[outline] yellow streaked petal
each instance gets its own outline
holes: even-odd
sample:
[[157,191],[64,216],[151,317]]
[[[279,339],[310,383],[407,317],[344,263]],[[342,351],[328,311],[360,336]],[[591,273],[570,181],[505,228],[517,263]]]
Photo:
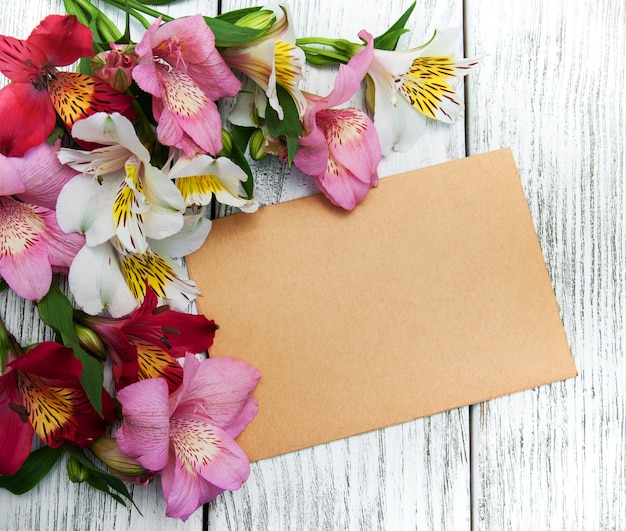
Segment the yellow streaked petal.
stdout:
[[408,72],[402,77],[400,91],[412,106],[430,118],[447,120],[451,118],[447,109],[450,103],[461,106],[455,98],[455,91],[444,79],[456,76],[454,59],[450,57],[418,57],[413,62]]
[[137,348],[138,360],[138,376],[139,380],[160,377],[164,378],[168,383],[169,389],[174,389],[178,387],[182,381],[182,367],[168,352],[151,343],[135,337],[129,337],[129,341]]
[[175,182],[184,199],[187,206],[195,205],[204,206],[209,204],[213,195],[217,195],[218,192],[223,191],[229,192],[228,190],[215,174],[205,174],[181,178],[177,178]]
[[86,400],[86,395],[75,390],[56,387],[50,387],[43,385],[37,377],[21,371],[18,381],[18,386],[23,398],[25,407],[28,411],[30,422],[38,436],[49,446],[58,446],[59,442],[54,436],[61,434],[70,427],[74,430],[77,426],[77,421],[74,415],[74,408],[77,402]]

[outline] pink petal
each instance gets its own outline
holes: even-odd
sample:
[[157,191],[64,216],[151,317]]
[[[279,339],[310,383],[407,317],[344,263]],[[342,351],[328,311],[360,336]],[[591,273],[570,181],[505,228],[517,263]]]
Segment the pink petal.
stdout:
[[378,181],[377,170],[381,157],[381,150],[378,135],[369,117],[363,112],[357,109],[350,108],[341,110],[330,109],[319,114],[317,118],[322,120],[322,116],[334,117],[335,131],[327,133],[331,156],[342,166],[348,169],[356,178],[365,183],[376,185]]
[[192,416],[174,416],[171,420],[171,439],[176,457],[186,464],[183,470],[184,475],[197,473],[210,483],[222,489],[233,490],[240,488],[244,481],[248,478],[250,469],[247,456],[231,437],[223,430],[210,424],[208,419],[197,414]]
[[318,187],[332,203],[347,210],[351,210],[355,208],[358,203],[365,199],[370,189],[370,185],[362,182],[343,168],[336,173],[328,172],[321,176],[315,178]]
[[[47,92],[43,90],[39,91],[31,83],[11,83],[0,90],[0,113],[3,117],[0,121],[0,153],[9,156],[20,157],[29,149],[42,143],[51,133],[54,127],[56,119],[56,114]],[[23,126],[28,123],[28,127]]]
[[55,212],[51,210],[41,212],[46,224],[46,239],[49,261],[55,272],[60,272],[67,273],[71,265],[74,258],[78,252],[85,244],[85,238],[82,234],[76,233],[67,234],[58,227]]
[[294,159],[294,163],[296,167],[306,174],[313,176],[323,174],[327,168],[329,155],[328,144],[323,132],[315,124],[313,128],[306,137],[300,137],[300,148]]
[[192,513],[224,491],[212,485],[197,474],[189,474],[181,460],[172,456],[171,461],[161,474],[161,480],[164,496],[167,502],[166,514],[170,517],[177,518],[186,521]]
[[81,58],[93,55],[92,38],[91,30],[80,22],[75,15],[49,15],[33,31],[27,40],[28,44],[33,44],[46,53],[48,62],[55,66],[64,66],[69,65]]
[[174,38],[183,44],[181,54],[186,64],[190,64],[205,62],[215,48],[215,39],[213,33],[207,25],[202,15],[198,15],[190,16],[173,20],[159,27],[151,36],[150,41],[153,49],[169,39]]
[[57,198],[63,186],[78,173],[66,165],[60,163],[56,154],[59,147],[58,143],[54,146],[44,142],[26,151],[23,157],[10,158],[10,161],[22,177],[26,191],[19,194],[21,199],[26,202],[42,206],[52,210],[56,208]]
[[19,173],[12,163],[12,159],[0,154],[0,196],[4,196],[18,194],[25,191],[25,186],[21,178]]
[[232,427],[237,433],[250,422],[256,413],[256,409],[250,403],[252,399],[248,396],[260,379],[260,374],[258,370],[245,362],[229,358],[210,358],[200,362],[195,356],[188,354],[185,359],[183,383],[176,392],[171,395],[172,414],[193,413],[198,410],[212,419],[212,423],[228,431]]
[[[163,112],[160,117],[157,132],[160,141],[166,145],[179,146],[181,131],[185,133],[205,151],[215,155],[222,149],[222,124],[220,115],[216,105],[202,91],[191,77],[183,73],[174,71],[163,77]],[[185,153],[190,157],[196,153]]]
[[44,209],[16,201],[7,197],[0,197],[0,232],[3,236],[0,251],[0,274],[17,294],[28,300],[40,300],[47,292],[50,286],[52,278],[52,270],[49,262],[47,245],[44,238],[45,224],[43,217]]
[[117,399],[121,403],[124,420],[123,425],[116,431],[116,438],[121,450],[126,454],[136,459],[144,468],[154,471],[160,471],[167,465],[169,457],[169,435],[168,388],[166,381],[161,378],[145,379],[130,385],[117,392]]

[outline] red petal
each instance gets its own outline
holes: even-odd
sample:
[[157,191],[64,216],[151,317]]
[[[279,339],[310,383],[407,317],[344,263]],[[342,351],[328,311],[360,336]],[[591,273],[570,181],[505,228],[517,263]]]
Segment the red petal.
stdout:
[[18,471],[28,456],[32,445],[33,429],[26,417],[26,409],[23,410],[24,415],[20,415],[19,409],[24,407],[22,399],[18,392],[16,378],[17,372],[12,370],[0,377],[0,456],[0,475],[11,475]]
[[70,382],[75,385],[82,373],[82,363],[74,357],[73,351],[69,348],[54,342],[49,341],[41,343],[23,355],[17,358],[7,365],[15,369],[45,378],[49,383],[61,386],[65,386]]
[[45,52],[33,44],[26,41],[7,36],[0,36],[0,71],[10,79],[16,82],[25,83],[36,81],[38,78],[41,70],[46,63],[47,59]]
[[73,15],[49,15],[33,31],[27,40],[28,44],[33,44],[46,52],[49,65],[54,66],[65,66],[73,63],[80,58],[93,55],[92,38],[92,32],[88,27],[79,22],[78,18]]
[[44,91],[38,91],[32,84],[20,83],[12,83],[0,90],[0,137],[0,153],[9,156],[21,157],[29,149],[42,143],[53,131],[56,119],[55,113],[48,94]]

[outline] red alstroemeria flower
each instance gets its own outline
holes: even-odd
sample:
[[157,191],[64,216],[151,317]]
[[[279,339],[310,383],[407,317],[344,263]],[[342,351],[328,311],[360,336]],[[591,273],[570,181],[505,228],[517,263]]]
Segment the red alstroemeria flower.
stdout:
[[0,71],[14,82],[0,90],[0,112],[4,118],[0,121],[0,153],[10,156],[20,157],[30,148],[43,142],[53,132],[57,112],[68,128],[76,121],[99,111],[124,112],[128,110],[132,98],[113,89],[96,77],[73,72],[58,71],[56,67],[69,65],[81,58],[93,55],[91,30],[74,16],[49,15],[37,26],[25,41],[8,36],[0,36]]
[[21,466],[30,453],[32,437],[35,432],[49,447],[57,447],[66,441],[81,447],[88,447],[103,434],[107,426],[115,420],[115,405],[113,400],[103,388],[103,418],[96,412],[85,393],[79,381],[82,371],[82,363],[75,358],[71,349],[53,342],[43,342],[19,357],[15,357],[7,365],[7,371],[0,378],[0,456],[0,475],[14,474]]
[[111,318],[100,316],[84,316],[81,323],[98,334],[107,347],[112,359],[114,383],[118,390],[132,383],[149,378],[162,377],[166,380],[171,393],[179,386],[182,380],[182,368],[176,359],[189,353],[198,353],[206,351],[212,344],[217,327],[214,322],[201,315],[196,315],[173,311],[166,306],[157,307],[158,299],[154,292],[148,287],[142,306],[125,318]]

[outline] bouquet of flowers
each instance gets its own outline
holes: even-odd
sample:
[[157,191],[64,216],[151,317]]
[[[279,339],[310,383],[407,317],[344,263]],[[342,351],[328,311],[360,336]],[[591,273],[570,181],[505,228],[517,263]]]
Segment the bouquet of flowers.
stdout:
[[[0,486],[20,494],[35,486],[65,453],[69,478],[108,493],[122,503],[133,500],[126,483],[144,484],[159,476],[169,515],[183,520],[222,491],[238,489],[249,475],[249,460],[234,440],[253,419],[259,404],[251,394],[261,376],[255,368],[237,359],[207,357],[218,325],[204,316],[190,313],[199,291],[180,260],[199,248],[209,234],[217,203],[251,214],[259,208],[251,162],[271,155],[300,169],[337,208],[354,209],[378,183],[378,164],[391,150],[410,150],[430,120],[453,122],[463,111],[454,86],[478,61],[453,57],[458,35],[454,30],[439,31],[421,48],[396,51],[414,4],[388,30],[375,38],[365,29],[352,39],[294,36],[286,6],[275,4],[229,12],[215,17],[199,15],[173,19],[147,6],[176,1],[104,0],[110,7],[126,11],[126,29],[122,33],[104,12],[87,0],[65,0],[66,14],[46,16],[25,40],[0,35],[0,70],[10,81],[0,92],[0,269],[2,287],[36,303],[40,319],[54,331],[55,340],[22,346],[0,320]],[[328,94],[314,94],[301,89],[308,69],[335,67],[335,84]],[[345,106],[364,84],[367,109]],[[131,39],[130,16],[145,28],[139,39]],[[65,274],[69,290],[58,287]]]

